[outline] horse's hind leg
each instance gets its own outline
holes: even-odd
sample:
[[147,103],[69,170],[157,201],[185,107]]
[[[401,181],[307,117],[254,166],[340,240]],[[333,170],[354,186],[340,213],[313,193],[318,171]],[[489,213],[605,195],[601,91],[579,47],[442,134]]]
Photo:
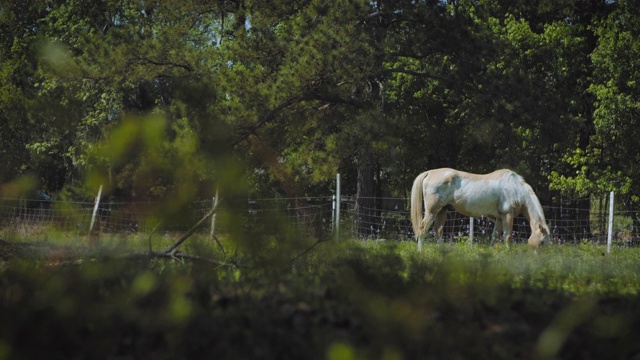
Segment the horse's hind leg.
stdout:
[[418,238],[418,251],[421,251],[422,247],[422,240],[428,235],[431,225],[434,224],[434,229],[436,232],[436,238],[441,244],[444,221],[446,218],[446,209],[440,208],[431,208],[430,210],[425,212],[425,215],[422,221],[421,228],[421,234]]
[[438,197],[433,194],[424,193],[424,206],[425,212],[424,217],[421,223],[420,230],[420,234],[418,237],[418,251],[421,251],[422,247],[422,241],[428,234],[431,226],[435,220],[438,214],[443,207],[443,204],[440,203]]
[[446,219],[447,214],[447,210],[448,209],[444,208],[439,211],[435,217],[434,228],[435,228],[437,243],[441,245],[442,245],[443,241],[443,230]]
[[420,227],[420,234],[418,237],[418,251],[421,251],[423,238],[424,238],[428,235],[429,229],[434,221],[434,216],[431,212],[427,211],[426,211]]

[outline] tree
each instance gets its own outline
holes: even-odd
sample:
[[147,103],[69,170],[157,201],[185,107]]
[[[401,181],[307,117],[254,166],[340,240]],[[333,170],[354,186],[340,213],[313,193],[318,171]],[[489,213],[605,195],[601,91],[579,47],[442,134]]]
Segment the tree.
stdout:
[[128,114],[162,114],[170,123],[163,128],[167,135],[166,141],[194,147],[192,151],[205,155],[199,159],[220,155],[222,143],[230,143],[228,132],[216,116],[215,101],[219,92],[210,74],[220,65],[215,52],[217,43],[221,41],[220,18],[225,9],[223,3],[203,4],[199,2],[184,2],[156,1],[143,4],[117,1],[92,2],[77,0],[53,5],[41,20],[40,39],[39,96],[48,102],[46,107],[39,109],[43,117],[63,123],[46,122],[47,133],[54,136],[29,144],[31,148],[46,152],[53,148],[63,148],[61,155],[77,172],[86,173],[91,166],[104,165],[109,176],[105,177],[107,188],[119,197],[144,199],[166,195],[178,187],[180,180],[210,178],[214,167],[208,161],[193,165],[187,173],[169,175],[174,169],[166,168],[163,176],[156,176],[153,183],[142,186],[134,185],[136,177],[149,162],[141,152],[131,151],[125,161],[119,160],[115,163],[90,163],[89,158],[96,143],[108,138],[111,131],[119,127]]
[[[608,6],[614,10],[594,24],[598,44],[591,55],[594,67],[591,85],[588,90],[595,98],[595,108],[593,114],[593,131],[582,145],[566,156],[565,161],[569,164],[576,175],[566,176],[556,172],[553,177],[553,185],[586,195],[594,194],[600,196],[612,190],[621,195],[629,209],[636,209],[640,196],[638,185],[640,179],[638,135],[638,119],[640,104],[637,99],[640,94],[637,84],[640,79],[640,70],[637,65],[637,59],[640,54],[640,47],[637,42],[640,38],[640,22],[638,18],[640,8],[634,1],[621,1]],[[640,222],[636,213],[634,219],[634,228],[638,228]]]
[[[369,174],[359,178],[370,182],[374,180],[371,175],[372,161],[367,160],[372,134],[361,127],[371,125],[368,114],[378,107],[380,98],[378,81],[371,70],[374,48],[368,33],[362,31],[364,17],[370,12],[369,4],[363,1],[331,3],[312,1],[308,2],[279,3],[246,2],[246,10],[251,19],[247,26],[235,28],[234,40],[222,45],[222,49],[227,55],[228,69],[223,69],[223,80],[228,86],[229,106],[234,106],[229,123],[239,130],[239,142],[257,156],[272,178],[289,197],[300,195],[314,183],[333,178],[340,159],[348,162],[350,158]],[[362,186],[359,199],[374,198],[370,186]],[[353,142],[356,131],[359,139]]]
[[[301,191],[299,184],[308,184],[333,177],[337,165],[353,175],[356,184],[359,228],[365,236],[374,215],[365,209],[375,209],[374,197],[380,193],[380,180],[385,169],[393,168],[399,157],[389,155],[402,148],[398,136],[414,132],[416,123],[404,125],[407,118],[415,119],[404,110],[403,96],[415,97],[415,93],[398,95],[398,88],[403,89],[402,79],[416,79],[415,92],[421,92],[426,87],[433,87],[440,94],[447,94],[449,86],[456,83],[452,63],[465,61],[464,56],[456,55],[455,39],[463,38],[467,28],[458,26],[467,19],[454,16],[445,3],[429,2],[423,4],[375,2],[328,3],[312,1],[305,3],[277,4],[247,3],[246,9],[251,19],[249,26],[238,29],[233,41],[222,48],[229,53],[227,75],[230,91],[228,95],[236,106],[234,125],[245,129],[247,145],[267,164],[274,179],[292,196]],[[413,104],[416,116],[425,109],[419,104]],[[439,100],[426,92],[434,109]],[[457,123],[444,121],[449,130],[455,129]],[[431,120],[423,118],[418,122],[429,124]],[[328,161],[334,166],[317,166]]]
[[[422,1],[230,1],[136,2],[71,0],[58,2],[2,3],[2,84],[0,116],[10,125],[0,130],[0,137],[7,146],[7,178],[37,169],[46,187],[53,190],[76,182],[91,170],[100,169],[112,195],[126,198],[147,199],[179,192],[181,179],[208,184],[223,176],[224,158],[246,160],[255,193],[294,196],[328,192],[337,170],[343,174],[348,192],[357,192],[361,235],[366,236],[378,205],[373,202],[383,191],[401,195],[420,171],[445,165],[481,173],[505,166],[522,173],[547,203],[557,194],[546,190],[550,178],[555,190],[592,191],[596,178],[606,183],[618,176],[636,177],[634,166],[613,161],[631,154],[634,130],[623,119],[634,118],[633,68],[622,71],[621,64],[634,58],[634,6],[622,1],[618,6],[607,1]],[[118,160],[94,149],[119,142],[108,134],[131,125],[133,142],[145,133],[139,126],[151,126],[150,119],[162,119],[161,152],[168,165],[181,162],[172,155],[188,148],[194,162],[180,177],[142,146],[123,153]],[[619,189],[631,188],[627,180],[615,185]],[[619,146],[603,146],[615,138]],[[565,175],[579,169],[577,178]]]
[[30,148],[24,146],[41,136],[45,131],[41,125],[39,119],[30,109],[36,105],[35,99],[37,92],[35,85],[36,55],[31,51],[38,34],[39,28],[38,21],[45,12],[46,7],[44,1],[19,2],[11,1],[1,1],[0,6],[0,157],[2,160],[2,168],[0,172],[0,183],[4,183],[22,175],[32,172],[47,173],[47,176],[40,176],[44,180],[43,187],[50,189],[59,189],[61,180],[59,174],[55,172],[49,172],[48,162],[38,161],[32,161]]
[[[502,159],[522,173],[532,184],[545,203],[562,202],[562,197],[547,190],[548,179],[565,170],[563,159],[577,147],[583,146],[593,128],[593,97],[588,93],[589,77],[592,72],[592,65],[588,58],[595,46],[595,37],[591,25],[607,11],[604,2],[547,2],[543,1],[510,9],[501,21],[489,19],[503,54],[489,67],[491,79],[487,84],[500,85],[502,89],[492,102],[484,102],[495,106],[489,111],[502,127],[504,136],[512,141],[502,141],[501,148],[496,151],[497,158]],[[549,216],[555,218],[569,218],[581,224],[589,224],[590,200],[574,193],[569,196],[571,202],[566,207],[573,209],[571,214],[552,212]],[[563,227],[558,234],[564,237],[579,235],[567,233]],[[562,191],[563,196],[569,195],[568,191]],[[517,19],[513,14],[521,14]]]

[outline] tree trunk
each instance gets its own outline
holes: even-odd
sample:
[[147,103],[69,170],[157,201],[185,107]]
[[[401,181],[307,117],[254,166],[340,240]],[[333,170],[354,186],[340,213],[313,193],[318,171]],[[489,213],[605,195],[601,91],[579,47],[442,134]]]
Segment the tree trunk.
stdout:
[[377,186],[376,165],[371,155],[368,151],[360,151],[360,155],[357,164],[357,187],[356,210],[356,218],[355,220],[358,237],[365,239],[371,237],[376,237],[378,233],[377,211],[376,200]]

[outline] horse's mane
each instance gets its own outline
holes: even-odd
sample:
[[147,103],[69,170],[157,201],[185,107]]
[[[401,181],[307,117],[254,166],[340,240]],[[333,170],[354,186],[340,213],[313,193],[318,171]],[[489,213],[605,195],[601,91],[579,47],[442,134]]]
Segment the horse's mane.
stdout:
[[531,218],[540,219],[544,222],[545,216],[541,205],[531,186],[518,174],[510,170],[506,170],[506,172],[502,178],[505,194],[510,197],[509,201],[514,201],[526,206]]

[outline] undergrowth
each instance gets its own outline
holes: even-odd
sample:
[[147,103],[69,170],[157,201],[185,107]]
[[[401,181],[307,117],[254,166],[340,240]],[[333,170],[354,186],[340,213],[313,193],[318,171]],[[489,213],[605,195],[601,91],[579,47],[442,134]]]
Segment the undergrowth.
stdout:
[[163,234],[92,238],[49,233],[47,248],[36,255],[18,249],[45,242],[5,236],[0,245],[0,359],[52,358],[117,357],[189,358],[206,357],[241,358],[321,358],[328,359],[387,358],[537,358],[630,357],[639,354],[640,316],[638,292],[640,285],[639,248],[617,248],[608,254],[603,247],[590,245],[555,245],[535,253],[526,246],[469,246],[465,244],[426,245],[420,253],[413,242],[325,241],[304,253],[314,240],[278,247],[280,238],[255,239],[257,250],[224,238],[216,242],[202,234],[190,240],[182,250],[217,262],[213,263],[186,259],[101,256],[90,250],[70,252],[75,244],[85,249],[101,248],[111,255],[147,249],[166,247],[174,236]]

